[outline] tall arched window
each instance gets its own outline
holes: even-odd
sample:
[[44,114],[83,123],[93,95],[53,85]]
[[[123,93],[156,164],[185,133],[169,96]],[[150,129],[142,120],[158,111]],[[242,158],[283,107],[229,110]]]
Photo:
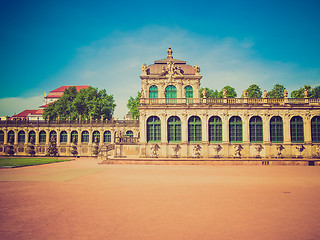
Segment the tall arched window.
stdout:
[[320,116],[316,116],[312,118],[311,123],[311,130],[312,142],[315,143],[320,143]]
[[70,137],[71,142],[73,142],[75,138],[76,143],[77,141],[78,143],[78,132],[75,130],[71,132],[71,139]]
[[181,121],[179,117],[175,116],[171,116],[168,120],[168,124],[167,128],[168,134],[167,133],[168,141],[169,142],[181,142]]
[[166,98],[177,98],[177,91],[175,86],[171,85],[169,86],[167,86],[165,90],[166,92]]
[[21,131],[18,132],[18,143],[24,143],[25,141],[25,132],[21,130]]
[[209,135],[209,142],[222,142],[222,122],[220,117],[216,116],[212,116],[209,120],[209,127],[208,131]]
[[191,86],[187,86],[183,89],[185,89],[185,97],[188,98],[193,98],[193,88]]
[[290,124],[291,142],[296,143],[303,143],[304,141],[304,134],[303,121],[302,117],[298,116],[293,116],[290,122]]
[[104,142],[111,142],[111,132],[109,131],[105,131],[104,134]]
[[263,127],[262,120],[260,116],[252,116],[250,120],[250,142],[263,142]]
[[189,118],[188,123],[188,141],[191,142],[201,142],[202,140],[202,126],[200,117],[196,116],[193,116]]
[[281,117],[279,116],[273,116],[270,121],[270,141],[274,143],[282,143],[283,141],[283,121]]
[[8,133],[8,138],[7,142],[9,142],[14,143],[15,139],[15,134],[13,130],[10,130]]
[[161,140],[161,123],[159,117],[155,116],[152,116],[148,118],[147,123],[147,142],[160,142]]
[[149,98],[158,98],[158,87],[154,85],[150,87],[149,90]]
[[53,131],[50,131],[49,139],[52,139],[50,138],[54,137],[56,141],[57,137],[57,135],[56,131],[52,130]]
[[97,138],[98,143],[99,141],[100,143],[100,132],[98,131],[94,131],[92,134],[92,142],[95,142]]
[[133,137],[133,132],[131,130],[127,130],[129,131],[126,131],[125,135],[128,137]]
[[89,141],[89,132],[85,130],[85,132],[84,130],[81,134],[81,142],[85,142],[88,143]]
[[229,141],[232,142],[242,142],[242,121],[240,117],[238,116],[234,116],[230,118],[229,123]]
[[39,134],[39,143],[45,143],[46,141],[46,132],[43,130],[41,130]]
[[29,142],[31,142],[32,139],[34,143],[36,139],[36,135],[35,130],[34,132],[33,130],[29,132],[28,141]]
[[0,143],[4,143],[4,133],[1,129],[0,132]]
[[66,143],[67,141],[67,137],[68,139],[67,134],[67,132],[66,131],[62,131],[60,134],[60,142],[62,143]]

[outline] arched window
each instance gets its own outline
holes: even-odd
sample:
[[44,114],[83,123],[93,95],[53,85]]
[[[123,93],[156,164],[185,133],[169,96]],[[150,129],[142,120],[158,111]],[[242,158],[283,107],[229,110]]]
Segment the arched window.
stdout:
[[83,131],[81,135],[81,142],[89,142],[89,132],[87,131]]
[[171,116],[168,120],[168,124],[167,128],[168,134],[167,133],[168,138],[168,142],[181,142],[181,121],[179,117],[175,116]]
[[10,143],[8,142],[14,143],[15,139],[15,134],[13,130],[10,130],[8,133],[8,138],[7,142]]
[[291,142],[296,143],[303,143],[304,141],[304,134],[303,121],[302,117],[298,116],[293,116],[290,122],[290,124]]
[[222,142],[222,122],[220,117],[216,116],[212,116],[209,120],[209,127],[208,131],[209,135],[209,142]]
[[62,143],[66,143],[67,141],[67,132],[66,131],[62,131],[60,134],[60,142]]
[[56,141],[57,139],[57,135],[56,131],[52,130],[50,133],[49,138],[50,140],[53,136]]
[[165,90],[166,92],[166,98],[177,98],[177,91],[175,86],[171,85],[169,86],[167,86]]
[[95,142],[97,138],[98,143],[99,141],[100,143],[100,132],[98,131],[94,131],[92,134],[92,142]]
[[187,86],[183,89],[185,89],[185,97],[188,98],[193,98],[193,88],[191,86]]
[[0,143],[4,143],[4,133],[1,129],[0,132]]
[[78,141],[78,132],[74,130],[74,131],[71,132],[71,139],[70,139],[72,143],[74,140],[74,138],[77,143]]
[[36,135],[35,130],[34,132],[33,130],[29,132],[28,141],[29,142],[33,141],[34,143],[36,139]]
[[260,116],[252,116],[250,120],[250,142],[263,142],[263,127],[262,120]]
[[193,116],[189,118],[188,123],[188,141],[191,142],[201,142],[202,140],[202,128],[201,119],[197,116]]
[[279,116],[273,116],[270,121],[270,141],[274,143],[282,143],[283,141],[283,122],[281,117]]
[[129,137],[133,137],[133,132],[131,130],[127,130],[129,131],[126,131],[125,136]]
[[240,117],[238,116],[234,116],[230,118],[229,123],[229,141],[232,142],[242,142],[242,121]]
[[25,132],[21,130],[21,131],[18,132],[18,143],[24,143],[25,141]]
[[104,142],[111,142],[111,132],[109,131],[105,131],[104,134]]
[[161,123],[159,117],[155,116],[152,116],[148,118],[147,123],[147,142],[160,142],[161,140]]
[[152,85],[149,89],[149,98],[158,98],[158,87],[153,85],[153,87]]
[[46,132],[43,130],[41,130],[39,134],[39,142],[41,143],[45,143],[46,141]]
[[311,130],[312,142],[315,143],[320,143],[320,116],[316,116],[312,118],[311,123]]

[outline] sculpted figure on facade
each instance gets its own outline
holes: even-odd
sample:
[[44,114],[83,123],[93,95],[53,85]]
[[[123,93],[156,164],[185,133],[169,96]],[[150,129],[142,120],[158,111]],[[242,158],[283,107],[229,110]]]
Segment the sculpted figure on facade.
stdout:
[[284,94],[284,98],[287,98],[288,97],[288,93],[287,89],[284,89],[283,96]]
[[304,91],[304,98],[308,98],[308,89],[305,88]]
[[241,152],[243,148],[240,144],[239,145],[235,145],[234,148],[234,157],[236,157],[240,158],[241,156]]
[[152,150],[151,156],[155,158],[158,158],[158,152],[160,148],[158,144],[153,145],[155,146],[151,146],[151,150]]
[[144,90],[142,86],[141,88],[141,97],[139,98],[145,98]]
[[227,98],[227,89],[223,89],[223,98]]
[[267,98],[267,90],[264,90],[263,94],[263,98]]
[[222,149],[222,146],[218,144],[219,145],[215,145],[213,146],[214,152],[214,157],[218,157],[217,158],[219,157],[219,153]]
[[193,66],[195,70],[195,75],[200,75],[200,66],[198,65],[194,65],[196,66]]
[[247,90],[244,90],[243,93],[244,98],[247,98]]
[[282,151],[286,148],[282,147],[284,146],[280,144],[279,146],[278,144],[276,148],[277,152],[277,158],[282,158]]
[[260,156],[262,150],[264,149],[262,145],[260,144],[258,145],[257,146],[256,144],[255,149],[257,153],[257,156],[255,157],[261,158],[261,154]]
[[175,153],[173,157],[178,158],[178,154],[179,156],[178,152],[180,151],[181,147],[179,144],[175,144],[177,145],[173,146],[173,150]]
[[203,89],[202,92],[203,98],[206,98],[206,89]]
[[305,149],[304,145],[302,143],[301,145],[297,145],[296,148],[297,152],[297,156],[298,158],[302,158],[302,153]]
[[142,76],[148,75],[147,74],[147,69],[148,69],[146,64],[142,64],[141,66],[142,72]]
[[194,152],[194,156],[198,158],[200,158],[200,152],[202,148],[198,143],[196,146],[195,145],[193,150]]
[[317,145],[316,148],[316,155],[319,159],[320,155],[320,145]]

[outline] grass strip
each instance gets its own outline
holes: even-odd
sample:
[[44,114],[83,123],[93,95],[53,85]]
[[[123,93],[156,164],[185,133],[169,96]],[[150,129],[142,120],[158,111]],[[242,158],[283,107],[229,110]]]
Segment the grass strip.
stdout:
[[68,161],[71,159],[53,158],[36,158],[32,157],[26,158],[19,158],[13,157],[11,158],[0,158],[0,167],[16,167],[29,166],[36,165],[53,163],[60,162]]

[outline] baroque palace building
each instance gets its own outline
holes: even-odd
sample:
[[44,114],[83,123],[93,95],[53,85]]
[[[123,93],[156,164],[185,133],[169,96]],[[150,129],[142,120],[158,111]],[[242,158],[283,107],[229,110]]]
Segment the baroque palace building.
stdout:
[[64,122],[58,121],[53,122],[43,121],[12,121],[8,120],[0,122],[0,155],[6,155],[5,150],[11,137],[17,155],[26,155],[28,142],[34,136],[37,155],[45,155],[51,135],[56,137],[58,150],[61,156],[71,156],[72,139],[76,137],[78,144],[78,151],[80,156],[93,156],[94,140],[97,139],[101,150],[106,149],[108,145],[114,144],[114,148],[109,154],[115,158],[120,157],[148,159],[146,158],[215,159],[227,159],[231,160],[252,159],[262,159],[277,161],[290,158],[299,160],[312,158],[316,159],[320,158],[320,99],[309,99],[306,91],[304,99],[290,99],[285,89],[284,98],[278,99],[267,98],[266,91],[263,98],[255,99],[246,98],[246,91],[243,98],[227,98],[224,90],[224,97],[220,99],[206,98],[205,91],[200,98],[200,66],[190,66],[184,61],[173,58],[172,50],[169,46],[167,58],[159,60],[148,66],[145,64],[141,65],[142,73],[140,77],[142,82],[140,104],[139,109],[140,117],[139,121],[127,120],[79,120],[74,122],[68,121]]

